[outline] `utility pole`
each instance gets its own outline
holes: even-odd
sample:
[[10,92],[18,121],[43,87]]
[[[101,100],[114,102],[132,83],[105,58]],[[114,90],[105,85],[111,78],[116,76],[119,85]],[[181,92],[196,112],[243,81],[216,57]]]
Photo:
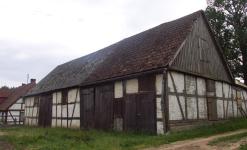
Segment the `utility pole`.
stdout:
[[29,74],[27,74],[27,83],[28,85],[29,78]]

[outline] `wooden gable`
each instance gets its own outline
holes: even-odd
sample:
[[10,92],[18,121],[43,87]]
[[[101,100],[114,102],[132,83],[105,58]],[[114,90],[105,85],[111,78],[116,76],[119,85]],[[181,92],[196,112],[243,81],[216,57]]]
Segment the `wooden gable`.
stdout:
[[195,21],[191,32],[181,46],[180,51],[179,49],[178,54],[173,62],[172,61],[171,67],[172,69],[180,71],[187,72],[216,80],[226,81],[231,83],[232,82],[232,78],[229,70],[220,50],[215,43],[215,39],[211,36],[210,31],[204,18],[204,16],[202,16]]

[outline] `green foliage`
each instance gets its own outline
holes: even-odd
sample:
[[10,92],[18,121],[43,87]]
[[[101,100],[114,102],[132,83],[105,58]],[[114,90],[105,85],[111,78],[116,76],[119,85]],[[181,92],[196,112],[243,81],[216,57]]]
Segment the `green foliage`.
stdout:
[[50,150],[65,150],[69,149],[74,150],[78,149],[89,150],[129,150],[133,150],[140,149],[153,146],[157,146],[177,141],[201,137],[205,137],[216,134],[240,129],[247,128],[247,119],[235,119],[233,120],[227,121],[219,123],[215,123],[211,125],[205,125],[197,127],[192,129],[176,132],[172,132],[167,135],[163,135],[157,136],[148,134],[140,133],[122,133],[110,131],[108,132],[92,130],[75,130],[71,129],[51,128],[18,127],[16,128],[6,128],[0,129],[0,132],[5,132],[8,134],[0,136],[0,141],[10,142],[18,150],[27,149]]
[[206,15],[209,21],[216,36],[217,37],[226,57],[230,67],[235,77],[242,77],[247,84],[247,0],[215,0],[213,5],[208,7],[206,10]]
[[240,150],[247,150],[247,144],[243,145],[241,145],[239,149]]
[[228,142],[232,143],[236,142],[242,139],[243,138],[247,137],[247,132],[243,132],[245,133],[236,134],[228,136],[218,138],[214,140],[209,142],[209,145],[216,145],[220,143],[225,142],[230,143]]

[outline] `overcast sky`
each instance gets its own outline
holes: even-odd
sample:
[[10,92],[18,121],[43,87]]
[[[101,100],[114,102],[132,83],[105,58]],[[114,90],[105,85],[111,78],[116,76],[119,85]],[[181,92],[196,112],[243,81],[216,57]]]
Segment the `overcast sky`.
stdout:
[[9,86],[16,86],[26,82],[28,73],[31,78],[35,78],[39,81],[53,69],[60,64],[70,60],[90,53],[114,43],[122,39],[163,23],[186,15],[198,10],[206,8],[206,0],[0,0],[0,86],[6,85]]

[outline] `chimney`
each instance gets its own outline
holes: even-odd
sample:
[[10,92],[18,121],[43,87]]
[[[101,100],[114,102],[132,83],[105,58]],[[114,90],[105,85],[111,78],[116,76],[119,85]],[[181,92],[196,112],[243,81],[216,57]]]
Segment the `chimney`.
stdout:
[[32,79],[29,81],[33,84],[35,84],[36,83],[36,79]]

